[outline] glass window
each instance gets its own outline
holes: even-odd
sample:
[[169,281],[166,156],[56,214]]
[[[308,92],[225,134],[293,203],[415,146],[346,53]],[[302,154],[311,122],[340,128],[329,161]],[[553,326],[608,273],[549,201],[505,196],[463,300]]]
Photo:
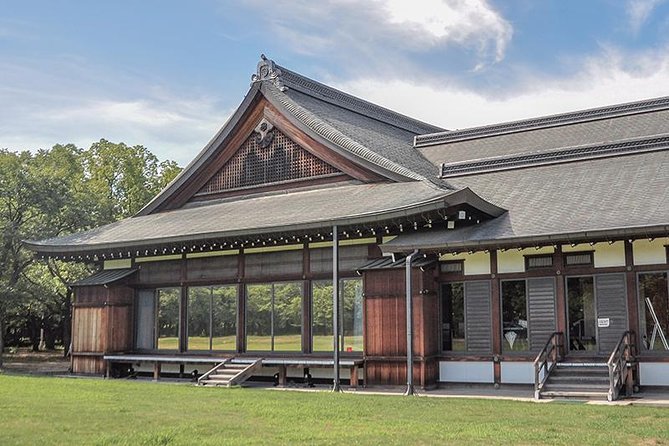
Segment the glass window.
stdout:
[[236,350],[237,287],[235,285],[220,286],[192,287],[188,288],[188,350]]
[[[362,321],[362,298],[363,288],[361,279],[342,279],[340,283],[340,302],[341,306],[340,315],[341,338],[339,343],[341,351],[348,352],[363,352]],[[332,310],[333,306],[332,287],[332,281],[315,281],[312,285],[312,347],[314,352],[325,351],[333,352],[333,317]]]
[[161,288],[156,290],[158,321],[158,332],[157,349],[179,350],[179,324],[180,302],[181,292],[180,288]]
[[441,307],[442,335],[442,349],[445,351],[466,351],[465,332],[464,291],[463,283],[447,283],[442,286]]
[[515,281],[505,281],[501,282],[502,313],[502,348],[503,352],[523,351],[529,351],[526,283],[524,279]]
[[639,275],[639,291],[641,310],[641,325],[640,329],[642,338],[641,341],[642,347],[647,350],[661,351],[665,351],[669,350],[669,291],[667,272],[661,273],[647,273]]
[[302,285],[298,282],[250,285],[247,286],[246,315],[246,351],[302,351],[301,339],[302,317]]
[[597,350],[596,315],[594,296],[594,281],[592,276],[584,277],[571,277],[567,278],[567,297],[569,332],[569,351],[590,351]]

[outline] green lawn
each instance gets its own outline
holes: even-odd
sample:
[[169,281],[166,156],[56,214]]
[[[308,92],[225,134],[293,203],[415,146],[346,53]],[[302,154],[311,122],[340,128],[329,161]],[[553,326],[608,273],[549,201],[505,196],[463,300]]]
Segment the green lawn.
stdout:
[[0,375],[0,445],[23,444],[161,445],[182,444],[545,444],[669,444],[669,408],[606,406],[552,403],[542,404],[503,401],[339,394],[324,392],[313,393],[252,389],[201,388],[195,386],[119,380],[43,378]]

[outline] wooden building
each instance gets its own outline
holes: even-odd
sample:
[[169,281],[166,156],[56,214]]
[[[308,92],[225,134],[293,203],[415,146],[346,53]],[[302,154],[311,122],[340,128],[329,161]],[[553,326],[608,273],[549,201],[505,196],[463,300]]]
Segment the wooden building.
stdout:
[[75,284],[72,366],[74,373],[112,373],[117,364],[152,364],[157,377],[164,371],[188,372],[199,363],[202,371],[219,364],[206,378],[227,382],[223,376],[278,375],[283,382],[307,367],[317,377],[333,377],[333,364],[339,363],[353,385],[362,377],[368,385],[416,383],[424,388],[442,383],[535,384],[538,397],[568,393],[615,398],[623,387],[669,385],[669,289],[667,285],[669,232],[669,97],[451,132],[410,118],[349,95],[283,68],[262,56],[249,91],[237,111],[181,174],[134,217],[92,230],[48,240],[25,242],[38,255],[100,264],[100,272]]

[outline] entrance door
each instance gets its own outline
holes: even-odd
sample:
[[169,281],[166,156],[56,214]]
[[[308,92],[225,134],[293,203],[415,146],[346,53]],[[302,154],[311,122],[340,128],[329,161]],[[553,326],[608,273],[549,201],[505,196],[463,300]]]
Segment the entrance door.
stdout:
[[567,312],[569,352],[576,354],[580,352],[592,355],[609,355],[628,326],[626,287],[625,276],[623,272],[612,274],[600,274],[593,276],[570,277],[566,278],[567,300]]
[[597,353],[597,323],[596,306],[594,288],[594,280],[593,276],[585,276],[581,277],[571,277],[567,278],[567,312],[569,352],[574,353],[582,352],[587,353]]

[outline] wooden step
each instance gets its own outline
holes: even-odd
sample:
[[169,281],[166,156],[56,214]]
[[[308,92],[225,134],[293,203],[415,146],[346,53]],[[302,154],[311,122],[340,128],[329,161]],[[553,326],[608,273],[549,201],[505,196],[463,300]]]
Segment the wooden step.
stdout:
[[585,384],[570,383],[568,384],[545,384],[542,389],[542,391],[576,391],[574,392],[583,391],[604,391],[608,392],[609,386],[606,384],[601,384],[595,385],[587,383]]
[[586,399],[590,399],[607,400],[608,396],[608,391],[604,392],[598,391],[542,391],[541,394],[542,398],[563,398]]
[[548,379],[546,383],[556,383],[554,384],[562,383],[566,384],[570,383],[597,384],[609,385],[609,376],[574,376],[570,375],[566,376],[562,375],[555,375],[551,374]]

